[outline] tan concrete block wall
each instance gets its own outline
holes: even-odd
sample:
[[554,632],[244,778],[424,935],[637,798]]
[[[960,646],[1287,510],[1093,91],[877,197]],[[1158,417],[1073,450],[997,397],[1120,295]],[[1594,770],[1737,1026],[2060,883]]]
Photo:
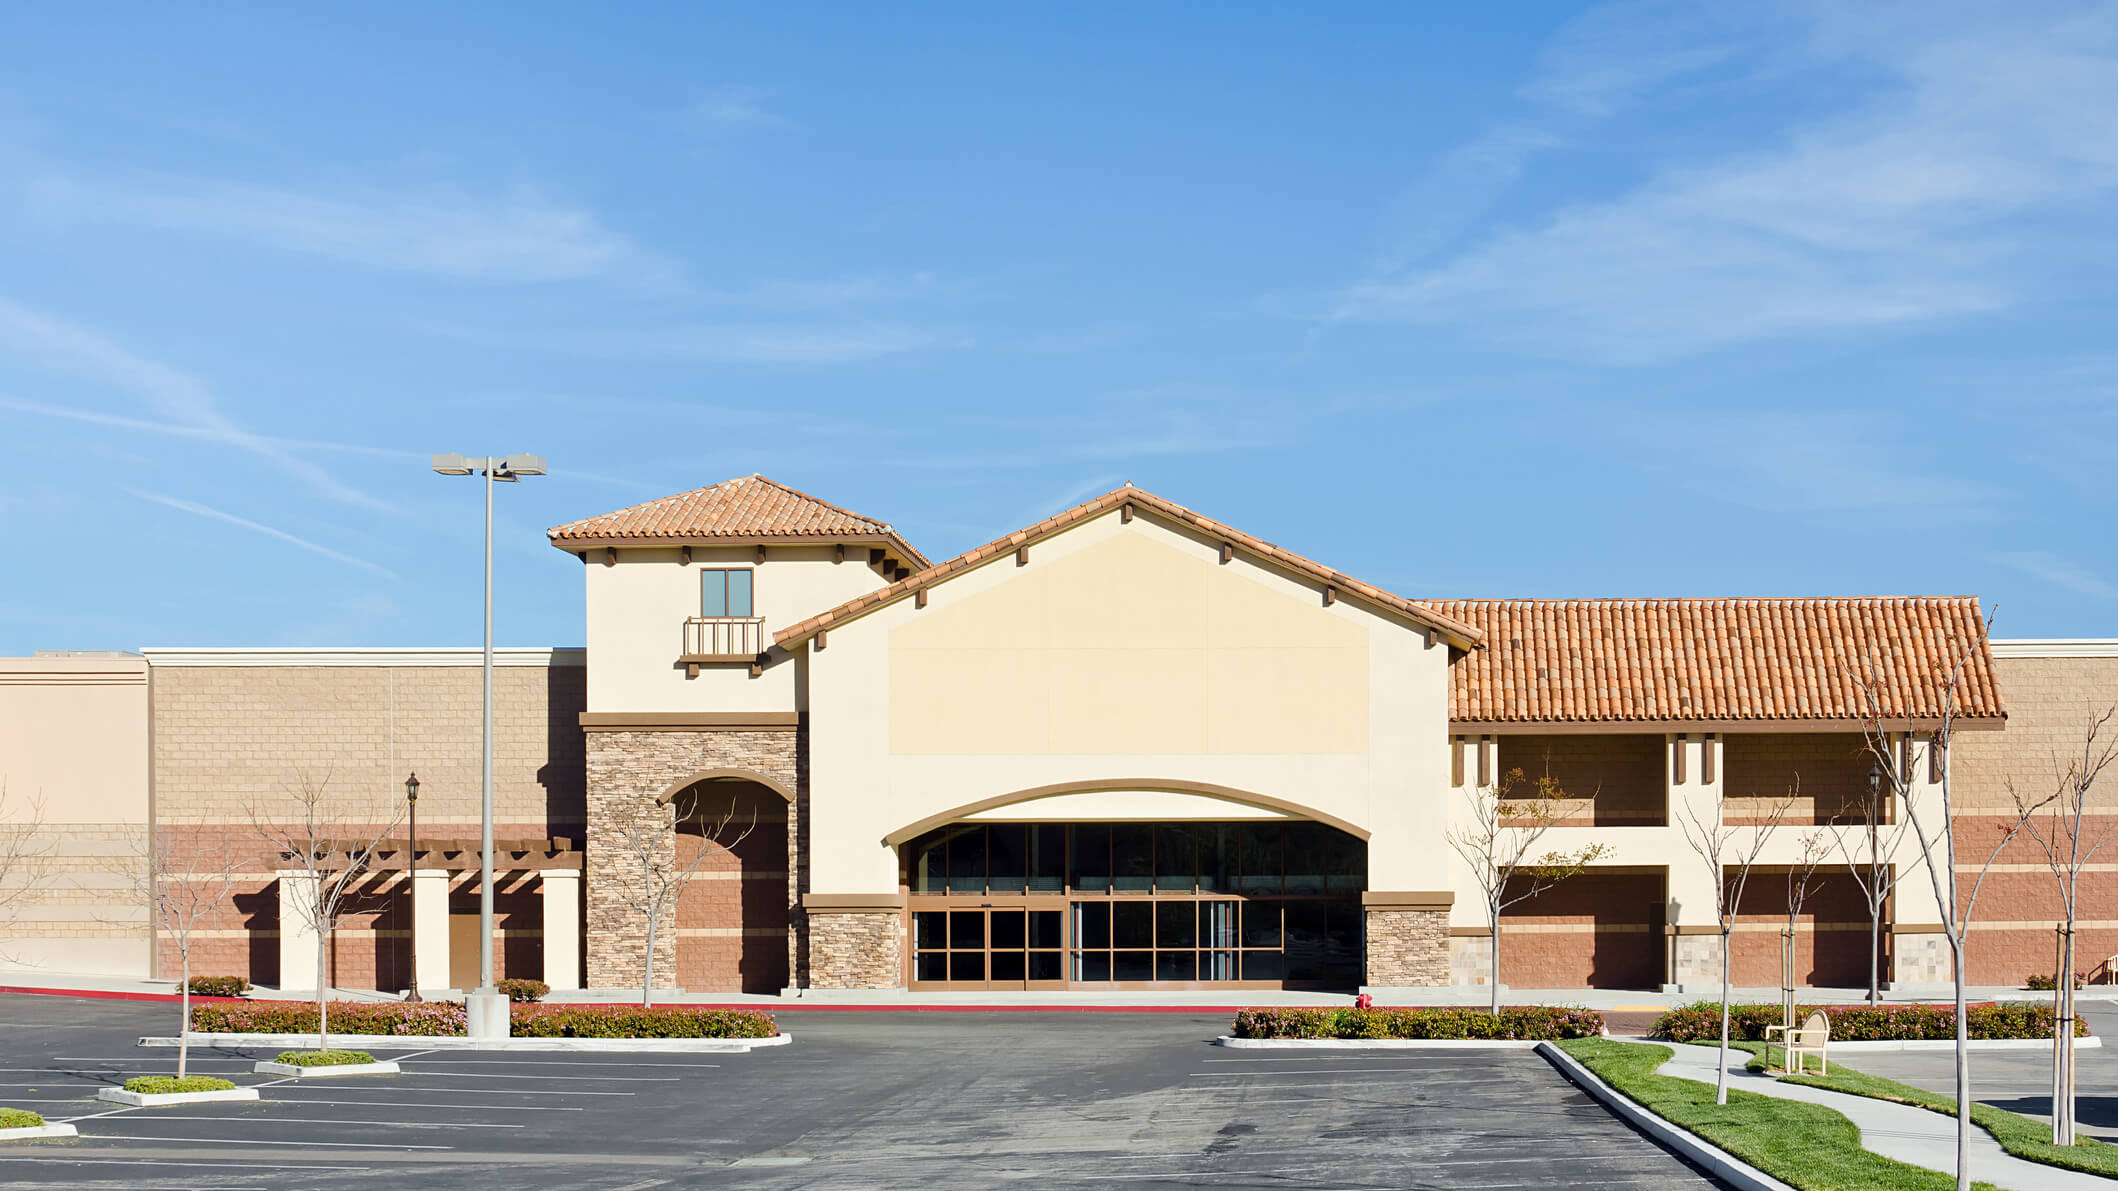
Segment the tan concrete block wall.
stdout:
[[1366,914],[1365,984],[1377,986],[1413,987],[1446,985],[1450,979],[1451,951],[1447,910],[1401,909],[1369,909]]
[[808,914],[810,946],[809,969],[810,987],[825,989],[871,989],[904,987],[902,950],[905,932],[902,916],[889,913],[812,912]]
[[[480,819],[481,685],[477,666],[160,666],[153,675],[153,752],[158,823],[244,823],[253,804],[284,805],[286,788],[305,773],[349,797],[401,803],[406,775],[418,771],[422,828],[437,836],[475,834]],[[580,714],[584,704],[584,667],[505,667],[495,669],[495,817],[548,827],[550,834],[577,834],[583,819]]]
[[1495,753],[1496,777],[1520,769],[1525,779],[1517,794],[1534,791],[1537,779],[1548,773],[1572,797],[1565,820],[1570,824],[1613,826],[1666,824],[1665,743],[1661,735],[1615,734],[1611,735],[1535,735],[1501,736]]
[[1753,822],[1792,791],[1796,801],[1782,822],[1788,826],[1827,823],[1836,818],[1849,821],[1857,816],[1868,795],[1867,780],[1872,761],[1860,733],[1737,733],[1724,736],[1722,784],[1727,801],[1726,817],[1730,823]]
[[1575,987],[1654,988],[1662,982],[1663,875],[1659,874],[1603,874],[1591,872],[1572,878],[1502,911],[1501,982],[1516,987],[1553,988]]
[[1485,986],[1490,982],[1492,969],[1490,939],[1485,936],[1452,936],[1449,940],[1449,984],[1460,987]]

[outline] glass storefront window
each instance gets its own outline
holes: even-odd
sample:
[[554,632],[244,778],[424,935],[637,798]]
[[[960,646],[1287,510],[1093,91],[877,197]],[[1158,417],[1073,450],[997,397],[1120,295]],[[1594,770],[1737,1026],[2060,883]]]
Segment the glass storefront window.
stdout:
[[1155,903],[1143,901],[1118,901],[1111,903],[1112,932],[1115,948],[1152,948]]
[[1308,822],[1287,825],[1285,852],[1285,891],[1290,894],[1316,894],[1324,892],[1326,870],[1328,866],[1328,840],[1319,833],[1331,830]]
[[1172,892],[1191,892],[1197,884],[1195,835],[1192,826],[1184,824],[1166,824],[1156,831],[1154,888],[1157,893]]
[[1102,825],[1069,826],[1069,884],[1072,889],[1083,892],[1107,892],[1110,887],[1110,828]]
[[1066,876],[1066,828],[1058,825],[1036,824],[1029,827],[1028,846],[1029,868],[1026,885],[1029,892],[1064,892]]
[[1027,828],[1020,825],[996,824],[986,829],[987,843],[987,888],[993,893],[1018,893],[1026,890],[1028,865]]
[[948,891],[954,893],[980,893],[984,891],[986,871],[983,827],[974,827],[957,831],[949,840]]
[[1237,889],[1248,895],[1271,894],[1281,892],[1283,826],[1279,823],[1238,825],[1231,830],[1238,843],[1238,864]]
[[1196,904],[1188,900],[1178,901],[1164,901],[1155,903],[1156,922],[1155,945],[1157,949],[1191,949],[1197,945],[1196,924]]
[[1144,824],[1116,824],[1111,827],[1113,889],[1118,892],[1145,892],[1150,889],[1153,873],[1154,827]]

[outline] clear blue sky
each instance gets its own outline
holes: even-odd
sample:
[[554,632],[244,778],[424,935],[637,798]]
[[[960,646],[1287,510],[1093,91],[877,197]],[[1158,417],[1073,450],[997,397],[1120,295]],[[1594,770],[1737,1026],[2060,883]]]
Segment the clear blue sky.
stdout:
[[754,470],[886,520],[939,559],[1127,479],[1408,596],[1977,594],[1998,605],[2001,636],[2118,635],[2118,8],[2110,4],[1124,5],[76,5],[0,8],[0,512],[12,537],[0,600],[0,652],[151,645],[468,644],[477,639],[478,486],[429,474],[429,452],[543,452],[554,474],[500,492],[501,641],[578,643],[581,564],[545,545],[543,527]]

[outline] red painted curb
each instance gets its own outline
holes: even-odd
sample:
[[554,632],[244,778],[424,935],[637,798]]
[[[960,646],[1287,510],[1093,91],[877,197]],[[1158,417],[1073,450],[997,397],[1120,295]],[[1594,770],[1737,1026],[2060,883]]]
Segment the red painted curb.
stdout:
[[[176,1003],[182,999],[180,993],[159,993],[104,990],[87,990],[16,986],[0,986],[0,994],[40,995],[82,998]],[[194,993],[191,998],[194,1003],[240,1001],[247,998],[213,997]]]
[[[700,1003],[680,1002],[653,1007],[713,1010],[751,1010],[768,1012],[969,1013],[1145,1013],[1211,1015],[1232,1015],[1247,1006],[1134,1006],[1063,1004],[1027,1005],[963,1005],[781,1004]],[[0,994],[37,995],[96,999],[175,1003],[181,994],[14,986],[0,986]],[[540,1002],[554,1009],[638,1008],[629,1002]],[[278,1004],[280,999],[209,997],[194,994],[193,1003],[227,1003]],[[380,1002],[336,1002],[342,1004],[401,1004],[405,1002],[384,1001]],[[308,1002],[285,1001],[290,1005]]]

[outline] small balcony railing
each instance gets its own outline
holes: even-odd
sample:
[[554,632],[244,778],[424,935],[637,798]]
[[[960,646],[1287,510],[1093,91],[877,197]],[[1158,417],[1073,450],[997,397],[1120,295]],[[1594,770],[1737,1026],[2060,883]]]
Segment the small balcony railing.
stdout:
[[680,661],[691,666],[712,662],[753,662],[765,649],[762,617],[691,617],[685,621]]

